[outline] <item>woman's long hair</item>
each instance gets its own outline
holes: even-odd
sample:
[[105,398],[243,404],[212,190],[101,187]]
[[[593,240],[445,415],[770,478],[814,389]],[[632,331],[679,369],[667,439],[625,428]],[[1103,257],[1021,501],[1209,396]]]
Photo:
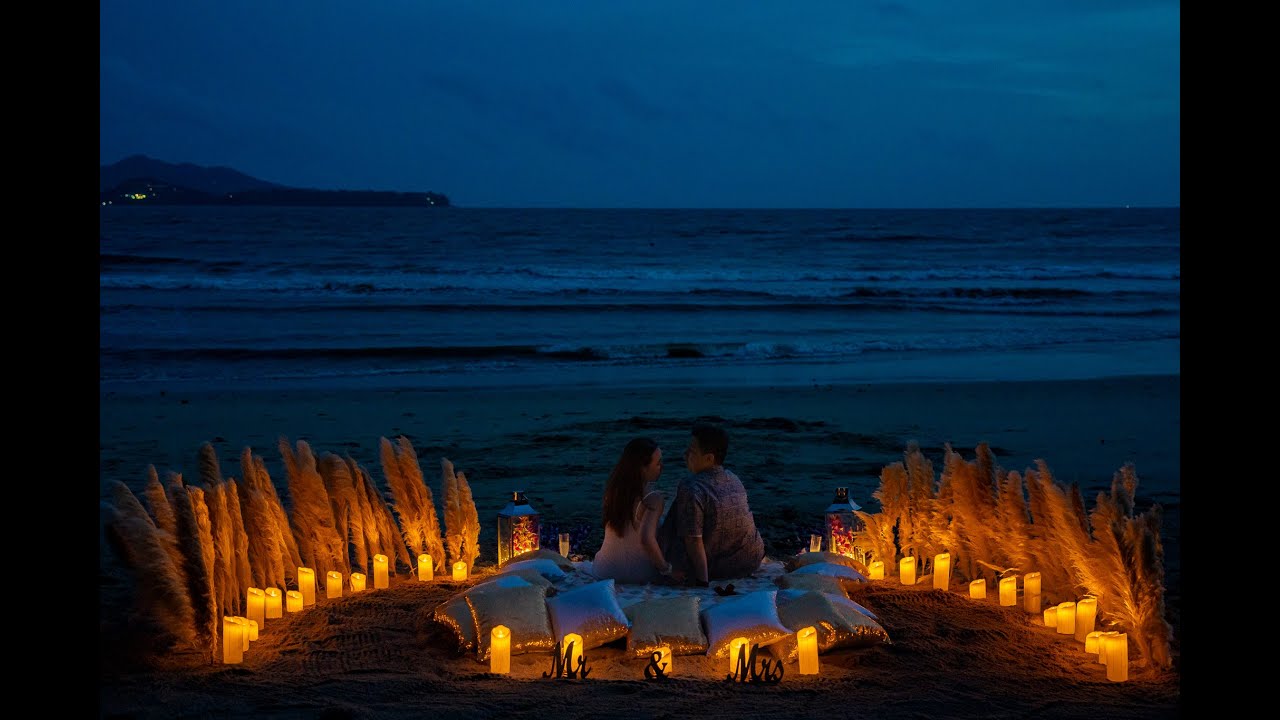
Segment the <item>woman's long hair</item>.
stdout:
[[657,442],[647,437],[639,437],[628,442],[607,480],[603,500],[603,523],[605,527],[613,527],[616,533],[621,537],[625,536],[627,530],[634,522],[635,503],[641,499],[644,485],[642,470],[649,464],[658,448]]

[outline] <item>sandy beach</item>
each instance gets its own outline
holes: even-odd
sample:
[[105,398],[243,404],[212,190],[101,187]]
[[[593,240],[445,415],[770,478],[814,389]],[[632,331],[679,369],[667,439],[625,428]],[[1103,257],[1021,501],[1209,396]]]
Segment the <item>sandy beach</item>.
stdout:
[[[738,687],[717,681],[709,660],[688,658],[689,672],[662,685],[647,683],[617,648],[602,647],[592,679],[571,683],[537,679],[546,657],[521,657],[509,679],[491,678],[473,660],[455,657],[425,613],[457,589],[419,584],[402,577],[388,590],[320,605],[269,628],[240,667],[212,665],[194,653],[142,660],[128,634],[130,579],[104,545],[100,570],[100,628],[103,637],[101,707],[102,717],[393,717],[602,716],[623,711],[638,717],[823,716],[853,707],[888,717],[1174,717],[1179,705],[1178,643],[1180,632],[1180,380],[1177,375],[1052,382],[785,386],[748,388],[677,387],[412,391],[258,391],[103,393],[100,399],[100,500],[109,500],[108,483],[119,479],[138,493],[149,465],[195,479],[199,446],[212,442],[226,478],[240,477],[239,455],[246,446],[262,457],[277,487],[286,488],[278,440],[307,441],[315,451],[349,455],[382,484],[378,438],[409,437],[438,500],[439,458],[446,457],[469,478],[482,524],[480,569],[494,564],[493,517],[515,488],[525,491],[547,527],[576,530],[574,552],[588,556],[600,545],[599,502],[605,478],[623,444],[636,435],[650,435],[670,452],[679,452],[695,419],[721,421],[731,434],[727,465],[742,477],[771,557],[794,553],[821,522],[821,513],[838,485],[869,511],[883,466],[899,461],[913,439],[940,471],[945,443],[970,460],[977,443],[988,442],[1004,470],[1023,470],[1043,458],[1060,484],[1078,483],[1088,505],[1124,463],[1133,461],[1138,475],[1137,510],[1162,505],[1167,617],[1173,628],[1173,671],[1137,675],[1127,683],[1111,684],[1079,648],[1017,609],[971,601],[962,594],[872,583],[852,597],[880,615],[893,645],[827,653],[820,679],[790,676],[777,687]],[[673,489],[683,469],[670,463],[659,485]]]

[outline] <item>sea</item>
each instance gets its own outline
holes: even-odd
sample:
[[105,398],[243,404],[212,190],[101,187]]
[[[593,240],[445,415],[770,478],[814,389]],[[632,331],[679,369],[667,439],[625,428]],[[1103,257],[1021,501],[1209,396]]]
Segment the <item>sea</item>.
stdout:
[[100,388],[104,393],[163,389],[557,387],[685,385],[732,386],[940,381],[1077,379],[1133,375],[1177,375],[1180,371],[1180,208],[867,210],[549,209],[137,206],[103,205],[100,216]]

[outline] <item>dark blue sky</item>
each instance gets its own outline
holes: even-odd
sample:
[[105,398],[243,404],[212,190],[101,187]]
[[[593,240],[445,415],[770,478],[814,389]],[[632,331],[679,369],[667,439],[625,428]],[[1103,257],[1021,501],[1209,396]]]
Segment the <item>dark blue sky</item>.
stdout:
[[591,207],[982,207],[1180,205],[1180,3],[1132,0],[836,2],[607,0],[330,2],[321,0],[148,2],[112,0],[100,4],[100,160],[105,164],[139,152],[166,161],[229,166],[265,180],[302,187],[446,192],[457,205]]

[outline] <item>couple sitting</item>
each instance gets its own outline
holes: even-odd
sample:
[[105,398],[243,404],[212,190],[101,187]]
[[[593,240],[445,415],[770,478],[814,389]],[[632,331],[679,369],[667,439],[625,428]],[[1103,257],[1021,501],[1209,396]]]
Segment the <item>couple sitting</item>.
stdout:
[[651,438],[636,438],[627,444],[608,479],[603,500],[604,542],[592,561],[594,575],[621,583],[655,583],[707,586],[709,580],[748,577],[757,570],[764,556],[763,542],[754,522],[742,481],[723,466],[729,437],[721,427],[704,423],[696,423],[684,454],[685,464],[692,475],[680,481],[670,510],[663,519],[664,497],[655,487],[663,468],[661,447]]

